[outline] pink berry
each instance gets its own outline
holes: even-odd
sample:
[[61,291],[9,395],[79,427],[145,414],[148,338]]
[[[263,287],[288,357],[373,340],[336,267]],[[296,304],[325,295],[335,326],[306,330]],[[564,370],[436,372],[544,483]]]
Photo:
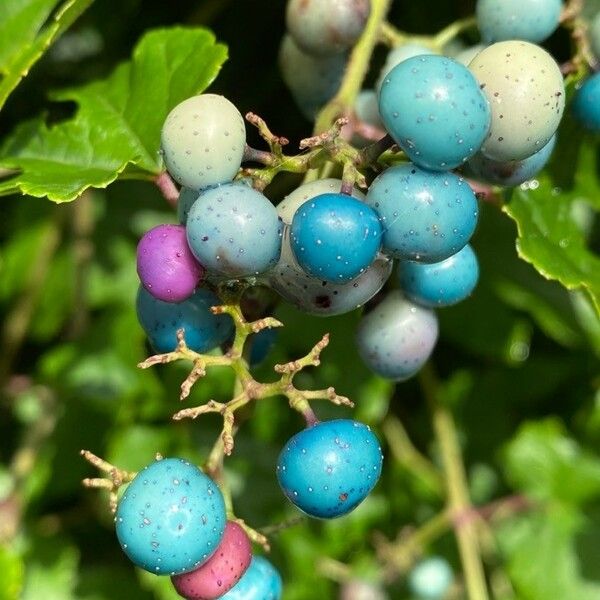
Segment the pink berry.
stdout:
[[190,251],[187,241],[185,226],[165,224],[156,227],[147,232],[140,241],[137,248],[137,271],[142,284],[151,295],[160,300],[174,303],[181,302],[191,296],[204,275],[205,270]]
[[234,586],[249,567],[252,557],[250,540],[242,528],[235,522],[229,521],[226,525],[224,535],[217,549],[210,559],[196,569],[190,572],[174,576],[171,579],[176,590],[180,595],[188,600],[214,600],[222,596]]

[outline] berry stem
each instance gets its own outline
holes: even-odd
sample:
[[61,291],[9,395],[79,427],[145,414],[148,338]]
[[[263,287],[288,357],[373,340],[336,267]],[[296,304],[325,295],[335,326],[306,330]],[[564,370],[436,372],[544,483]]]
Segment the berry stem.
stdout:
[[431,38],[431,43],[435,49],[436,49],[441,53],[446,45],[464,32],[477,26],[477,21],[474,15],[455,21],[441,30]]
[[167,202],[173,207],[177,206],[179,191],[167,171],[165,171],[154,177],[154,182]]

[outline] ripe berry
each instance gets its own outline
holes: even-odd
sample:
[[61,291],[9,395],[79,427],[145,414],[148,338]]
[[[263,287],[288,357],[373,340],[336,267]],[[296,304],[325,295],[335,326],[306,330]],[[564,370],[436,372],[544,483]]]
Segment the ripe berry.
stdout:
[[249,567],[242,577],[234,587],[221,597],[221,600],[280,600],[282,593],[282,582],[280,574],[270,562],[265,558],[261,556],[254,556]]
[[440,557],[431,557],[423,560],[413,568],[408,577],[408,587],[417,599],[422,600],[442,600],[447,594],[453,579],[453,573],[451,567],[445,559]]
[[588,78],[576,92],[572,104],[572,112],[576,119],[587,129],[594,132],[600,132],[600,73],[596,73]]

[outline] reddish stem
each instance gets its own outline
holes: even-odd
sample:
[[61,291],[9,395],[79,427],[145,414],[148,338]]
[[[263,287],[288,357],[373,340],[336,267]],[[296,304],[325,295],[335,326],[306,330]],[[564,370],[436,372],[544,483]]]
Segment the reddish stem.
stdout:
[[154,182],[168,203],[175,208],[179,197],[179,191],[169,174],[165,171],[155,177]]

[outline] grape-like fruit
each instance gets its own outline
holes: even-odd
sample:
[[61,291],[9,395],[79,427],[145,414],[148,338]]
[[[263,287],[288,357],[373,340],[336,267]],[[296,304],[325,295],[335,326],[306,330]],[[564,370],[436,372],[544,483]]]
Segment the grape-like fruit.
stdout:
[[364,272],[374,260],[380,248],[382,232],[377,213],[363,202],[344,194],[323,194],[307,201],[295,213],[290,230],[291,246],[298,263],[308,273],[323,280],[331,282],[348,282]]
[[161,353],[173,351],[177,344],[177,332],[180,328],[185,330],[185,340],[188,347],[197,352],[206,352],[220,345],[230,338],[233,331],[233,323],[229,315],[213,315],[209,308],[222,304],[217,296],[208,290],[200,288],[188,299],[180,303],[169,303],[156,299],[140,285],[136,305],[138,319],[155,351]]
[[165,302],[181,302],[191,296],[204,275],[204,268],[200,265],[191,252],[187,243],[185,226],[165,224],[153,228],[144,235],[138,244],[137,251],[137,271],[142,284],[150,294],[156,298]]
[[373,127],[383,129],[383,124],[379,112],[377,93],[371,89],[367,89],[360,92],[355,102],[354,109],[357,118],[362,122]]
[[387,169],[374,180],[368,192],[366,201],[379,215],[383,231],[383,251],[396,258],[426,262],[438,262],[456,253],[467,243],[474,232],[478,216],[477,200],[469,185],[461,178],[451,173],[429,172],[408,163]]
[[358,39],[364,29],[370,13],[370,0],[288,0],[286,15],[286,23],[288,31],[299,47],[309,54],[318,55],[329,55],[342,52],[352,46]]
[[520,160],[530,156],[544,147],[557,130],[564,109],[565,97],[563,78],[560,69],[550,54],[537,45],[522,41],[506,41],[493,44],[478,54],[469,66],[479,83],[491,106],[492,113],[491,128],[488,136],[481,148],[481,152],[489,158],[502,162]]
[[401,287],[405,295],[413,301],[423,306],[432,307],[441,307],[453,305],[463,300],[469,296],[477,284],[479,273],[478,261],[470,245],[468,244],[454,255],[438,263],[426,264],[407,261],[400,262],[398,268],[398,275]]
[[233,588],[221,597],[221,600],[280,600],[282,595],[282,580],[280,575],[276,568],[265,558],[261,556],[254,556],[249,567],[240,580]]
[[173,178],[184,186],[198,190],[214,185],[232,181],[241,165],[246,141],[245,125],[242,116],[234,105],[223,96],[212,94],[204,94],[189,98],[176,106],[168,115],[163,126],[161,136],[161,147],[166,167]]
[[395,66],[386,76],[381,87],[379,101],[381,117],[389,133],[415,164],[431,170],[450,170],[462,164],[480,148],[490,128],[490,107],[477,82],[467,67],[447,57],[432,55],[422,55],[408,59]]
[[215,551],[223,536],[226,522],[225,504],[218,486],[197,467],[183,459],[168,458],[153,462],[142,470],[127,487],[118,505],[115,519],[117,536],[123,550],[134,564],[154,574],[178,574],[194,569],[206,561]]
[[257,366],[259,364],[265,359],[275,344],[278,336],[278,330],[274,328],[266,328],[251,336],[250,341],[250,348],[249,363],[251,367]]
[[207,270],[233,278],[237,278],[257,275],[268,270],[276,264],[280,255],[283,224],[279,219],[275,208],[264,195],[242,183],[230,183],[204,191],[190,209],[187,224],[187,239],[192,252]]
[[386,298],[370,312],[361,318],[357,331],[357,345],[359,353],[367,366],[373,371],[382,377],[397,381],[402,381],[408,379],[417,373],[428,359],[436,345],[438,334],[438,322],[434,311],[417,305],[407,299],[398,291],[394,290],[388,294]]
[[597,60],[600,60],[600,10],[594,18],[590,27],[589,32],[589,37],[591,46]]
[[225,527],[224,534],[214,554],[200,566],[192,571],[173,576],[172,581],[173,585],[179,594],[188,600],[215,600],[231,589],[240,579],[248,568],[252,558],[252,549],[250,540],[240,525],[232,521],[228,521]]
[[276,472],[279,483],[284,493],[293,504],[310,516],[325,519],[339,517],[350,512],[360,504],[372,490],[380,477],[383,458],[379,441],[367,425],[351,420],[334,420],[319,423],[298,433],[288,441],[279,455]]
[[192,205],[198,198],[201,192],[190,188],[182,187],[178,198],[177,205],[178,221],[184,226],[187,222],[188,215]]
[[595,73],[585,81],[581,87],[576,90],[572,105],[572,112],[576,119],[587,129],[594,132],[600,131],[600,73]]
[[420,600],[441,600],[445,597],[452,583],[453,577],[453,573],[451,567],[445,559],[441,557],[431,557],[423,560],[413,568],[408,577],[408,586],[414,596]]
[[453,56],[453,59],[467,67],[472,61],[486,46],[487,45],[481,44],[471,46],[467,47],[461,50]]
[[432,49],[431,49],[416,43],[409,43],[405,44],[402,44],[391,49],[388,53],[384,64],[377,79],[375,87],[378,93],[385,78],[395,66],[408,59],[416,56],[436,54]]
[[483,40],[487,43],[510,40],[524,40],[536,43],[543,41],[551,35],[558,26],[562,7],[562,0],[477,0],[476,9],[477,24]]
[[279,66],[283,79],[300,111],[308,121],[313,121],[320,109],[335,95],[340,86],[346,66],[347,59],[344,54],[336,54],[331,56],[317,57],[309,55],[299,49],[291,37],[287,34],[283,39],[279,54]]
[[514,187],[532,178],[544,168],[550,158],[556,142],[555,134],[543,148],[531,156],[522,160],[505,162],[497,161],[485,157],[482,153],[478,153],[467,162],[466,171],[476,179],[492,184],[508,187]]

